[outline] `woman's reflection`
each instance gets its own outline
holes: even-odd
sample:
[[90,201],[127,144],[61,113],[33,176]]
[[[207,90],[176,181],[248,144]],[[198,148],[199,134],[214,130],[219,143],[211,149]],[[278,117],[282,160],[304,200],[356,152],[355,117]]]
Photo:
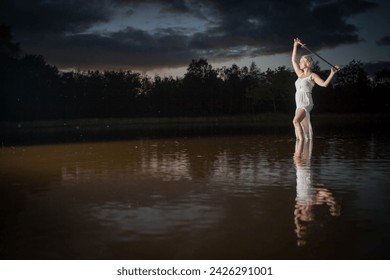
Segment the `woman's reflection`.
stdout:
[[294,214],[295,231],[297,236],[297,245],[302,246],[306,245],[306,241],[310,231],[310,226],[315,220],[314,207],[320,205],[327,205],[332,216],[339,216],[339,208],[331,192],[325,188],[313,187],[311,168],[310,163],[313,143],[312,140],[302,141],[297,141],[295,146],[294,161],[296,168],[297,183],[296,192],[296,200]]

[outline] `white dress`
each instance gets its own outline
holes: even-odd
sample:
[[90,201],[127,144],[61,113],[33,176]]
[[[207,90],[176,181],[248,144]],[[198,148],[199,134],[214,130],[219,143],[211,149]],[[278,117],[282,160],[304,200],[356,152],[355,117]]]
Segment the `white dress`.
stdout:
[[[311,74],[310,76],[303,78],[298,78],[295,83],[296,89],[295,99],[296,103],[296,111],[299,109],[303,109],[305,110],[308,128],[306,132],[303,128],[304,134],[305,139],[312,139],[313,135],[312,128],[310,120],[310,111],[312,110],[314,103],[313,104],[312,94],[312,90],[315,84],[313,80]],[[295,130],[296,135],[297,137],[297,133]]]

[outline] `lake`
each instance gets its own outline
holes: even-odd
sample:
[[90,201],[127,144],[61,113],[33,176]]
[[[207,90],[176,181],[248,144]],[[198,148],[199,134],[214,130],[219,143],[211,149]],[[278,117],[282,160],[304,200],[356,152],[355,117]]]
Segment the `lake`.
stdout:
[[324,132],[311,141],[298,142],[289,134],[276,132],[230,135],[153,138],[92,142],[3,147],[0,154],[0,259],[390,259],[390,205],[390,136],[379,132],[364,133],[355,129],[351,131]]

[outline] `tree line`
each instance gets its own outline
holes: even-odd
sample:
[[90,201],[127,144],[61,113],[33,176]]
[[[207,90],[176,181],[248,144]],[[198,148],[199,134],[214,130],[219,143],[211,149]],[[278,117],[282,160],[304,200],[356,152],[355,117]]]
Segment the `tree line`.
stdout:
[[[9,26],[0,25],[0,120],[22,120],[45,119],[123,117],[173,117],[218,116],[246,114],[256,114],[268,112],[293,113],[295,108],[294,96],[296,75],[293,71],[284,66],[263,71],[254,63],[247,67],[240,67],[234,64],[230,67],[215,68],[204,58],[191,60],[184,77],[151,77],[130,70],[122,71],[80,71],[62,72],[56,67],[48,64],[41,55],[21,54],[19,45],[13,42]],[[314,107],[315,112],[325,113],[378,112],[389,112],[390,71],[385,69],[370,76],[366,73],[362,63],[358,61],[352,61],[339,71],[328,88],[315,87],[313,91]],[[325,79],[330,70],[322,70],[317,63],[313,70]]]

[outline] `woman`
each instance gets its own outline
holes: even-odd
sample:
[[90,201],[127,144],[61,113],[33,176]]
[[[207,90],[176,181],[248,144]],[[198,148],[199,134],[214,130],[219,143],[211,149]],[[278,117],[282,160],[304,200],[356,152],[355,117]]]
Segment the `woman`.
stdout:
[[327,87],[334,75],[339,70],[337,66],[332,68],[329,76],[324,82],[318,74],[311,71],[311,67],[313,66],[313,59],[307,55],[301,57],[299,64],[297,62],[297,49],[298,45],[304,46],[302,42],[297,37],[294,41],[294,45],[292,55],[292,63],[294,70],[298,77],[297,81],[295,82],[296,90],[295,101],[296,99],[296,110],[293,122],[295,129],[295,133],[298,140],[308,139],[312,139],[312,129],[310,121],[310,112],[314,106],[311,93],[314,86],[316,84],[323,87]]

